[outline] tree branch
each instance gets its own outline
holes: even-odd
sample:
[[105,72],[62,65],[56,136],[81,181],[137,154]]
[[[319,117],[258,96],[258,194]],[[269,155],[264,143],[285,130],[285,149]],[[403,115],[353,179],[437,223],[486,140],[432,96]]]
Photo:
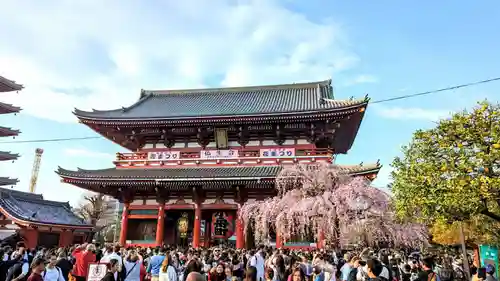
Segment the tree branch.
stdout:
[[492,212],[487,209],[485,209],[481,211],[481,215],[482,214],[489,217],[494,220],[498,222],[500,222],[500,215],[496,214]]

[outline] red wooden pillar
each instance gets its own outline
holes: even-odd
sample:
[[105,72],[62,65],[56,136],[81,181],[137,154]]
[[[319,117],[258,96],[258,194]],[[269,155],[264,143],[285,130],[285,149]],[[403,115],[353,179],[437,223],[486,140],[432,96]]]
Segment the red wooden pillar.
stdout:
[[239,209],[242,207],[240,205],[237,213],[236,224],[236,247],[237,249],[241,249],[245,248],[244,226],[244,222],[243,221],[240,217]]
[[201,224],[201,207],[199,203],[196,203],[195,206],[195,216],[194,220],[193,237],[192,244],[193,248],[198,248],[200,244]]
[[72,232],[67,230],[62,230],[59,237],[59,245],[60,247],[64,247],[71,246],[73,243],[73,234]]
[[164,202],[162,201],[159,202],[158,213],[158,218],[156,232],[156,246],[161,246],[163,245],[164,237],[164,225],[165,217]]
[[120,245],[125,246],[126,244],[126,239],[128,224],[128,213],[129,203],[124,203],[124,205],[122,215],[121,224],[120,237],[119,241]]
[[323,249],[325,246],[325,239],[323,230],[320,230],[318,234],[317,247],[319,249]]
[[38,245],[38,230],[34,228],[27,228],[22,230],[22,235],[24,236],[25,240],[25,244],[27,248],[32,249],[37,247]]
[[283,247],[282,240],[281,238],[278,230],[276,230],[276,248],[279,249]]

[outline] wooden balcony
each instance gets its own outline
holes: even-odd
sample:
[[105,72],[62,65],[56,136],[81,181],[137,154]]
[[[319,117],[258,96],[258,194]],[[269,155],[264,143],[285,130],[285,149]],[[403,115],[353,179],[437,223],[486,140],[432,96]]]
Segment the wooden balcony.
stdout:
[[327,160],[331,161],[333,156],[333,151],[329,149],[295,149],[291,148],[285,149],[270,149],[268,153],[260,148],[252,149],[224,150],[212,150],[182,151],[176,150],[165,150],[130,153],[117,153],[115,164],[122,167],[139,166],[137,167],[148,166],[178,165],[201,164],[256,164],[297,163],[305,161],[308,162],[319,160]]

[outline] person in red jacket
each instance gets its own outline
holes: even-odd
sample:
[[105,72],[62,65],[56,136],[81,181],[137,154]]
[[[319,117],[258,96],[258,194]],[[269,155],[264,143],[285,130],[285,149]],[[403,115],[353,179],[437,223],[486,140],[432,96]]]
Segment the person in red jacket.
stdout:
[[76,281],[85,281],[87,276],[89,264],[96,261],[95,246],[91,244],[83,244],[75,249],[72,254],[75,259],[75,264],[73,268],[72,275],[75,277]]

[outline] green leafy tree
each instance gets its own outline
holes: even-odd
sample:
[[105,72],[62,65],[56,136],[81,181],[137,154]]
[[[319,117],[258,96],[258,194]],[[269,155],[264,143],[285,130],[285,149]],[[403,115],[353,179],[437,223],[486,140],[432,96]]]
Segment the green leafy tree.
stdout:
[[471,111],[465,111],[454,114],[449,118],[439,121],[435,128],[427,130],[419,130],[415,132],[412,140],[408,146],[403,147],[403,156],[395,158],[392,165],[394,168],[392,190],[398,215],[402,218],[412,218],[421,222],[431,223],[437,220],[453,221],[460,220],[468,220],[476,215],[485,216],[500,223],[500,105],[485,101],[480,103]]

